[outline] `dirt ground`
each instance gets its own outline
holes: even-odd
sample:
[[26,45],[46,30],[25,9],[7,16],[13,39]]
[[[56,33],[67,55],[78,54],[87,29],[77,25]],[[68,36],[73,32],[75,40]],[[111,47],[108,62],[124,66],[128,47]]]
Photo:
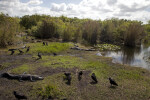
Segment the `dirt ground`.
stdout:
[[[109,65],[109,70],[107,66],[106,65],[106,69],[101,69],[103,70],[97,68],[96,70],[100,71],[99,75],[104,75],[100,78],[99,79],[97,84],[92,84],[92,80],[90,75],[96,67],[91,70],[90,69],[90,68],[84,70],[77,66],[71,67],[72,68],[58,67],[43,67],[41,63],[45,64],[43,60],[36,60],[34,59],[38,56],[34,55],[26,54],[20,55],[16,54],[14,55],[9,55],[9,52],[1,53],[0,58],[0,74],[6,72],[11,72],[12,69],[16,68],[21,65],[26,64],[31,64],[30,68],[37,68],[33,71],[29,71],[31,72],[28,74],[33,74],[38,75],[44,77],[44,80],[40,80],[35,82],[26,81],[20,82],[17,80],[11,80],[4,78],[0,78],[0,100],[16,100],[15,96],[13,95],[13,91],[16,91],[28,97],[28,100],[43,100],[43,98],[35,93],[34,89],[36,85],[51,84],[51,83],[57,85],[60,90],[60,91],[64,92],[65,95],[60,98],[56,98],[53,100],[62,100],[63,98],[67,98],[67,100],[149,100],[150,95],[149,94],[149,88],[147,85],[150,81],[148,77],[150,76],[150,72],[146,70],[130,67],[124,66],[126,65],[115,64],[111,62],[111,58],[101,58],[97,56],[89,56],[92,55],[96,55],[97,51],[86,51],[72,50],[68,50],[63,52],[59,52],[57,56],[61,56],[65,55],[70,57],[71,60],[73,56],[74,56],[78,58],[84,59],[84,61],[93,61],[97,60],[99,62],[104,62],[108,64]],[[105,73],[109,75],[113,75],[114,77],[118,77],[119,87],[110,87],[110,83],[109,83],[108,79],[103,73]],[[65,80],[64,79],[64,72],[71,72],[71,73],[72,78],[71,85],[67,85]],[[83,74],[82,78],[79,82],[77,73],[81,70],[83,70]],[[52,63],[51,66],[58,65],[58,66],[64,64],[64,63],[59,62],[57,63]],[[52,57],[48,60],[53,60],[52,53],[48,55],[44,54],[45,56]],[[137,77],[144,77],[143,82],[139,79],[133,79]],[[104,71],[108,70],[109,74]],[[145,82],[146,84],[142,86],[141,84],[144,84]],[[44,100],[47,100],[47,98],[44,98]],[[120,76],[123,74],[125,76]],[[80,62],[75,62],[78,63]],[[121,78],[123,77],[124,79]],[[142,83],[137,83],[140,82]]]
[[[13,92],[14,90],[20,93],[28,96],[29,97],[31,97],[30,94],[28,94],[33,88],[34,82],[26,81],[20,82],[17,80],[11,80],[4,78],[0,78],[0,100],[16,100],[15,95],[14,97]],[[10,55],[7,53],[5,53],[0,55],[0,62],[1,66],[6,66],[0,70],[0,74],[5,73],[3,72],[8,72],[12,69],[17,67],[23,64],[28,63],[29,65],[29,63],[33,64],[34,63],[39,63],[34,61],[36,60],[32,58],[32,55],[25,54],[23,55]],[[86,95],[86,92],[90,91],[94,93],[94,92],[96,89],[96,87],[92,84],[89,83],[92,81],[92,80],[90,76],[89,76],[91,72],[90,70],[84,70],[83,73],[82,79],[81,81],[77,81],[73,84],[76,85],[76,91],[78,96],[76,96],[76,98],[69,96],[68,100],[77,100],[80,96],[80,100],[81,98],[84,100],[89,100],[88,97],[88,92]],[[65,83],[63,79],[63,75],[64,72],[71,72],[72,76],[76,78],[76,81],[78,77],[77,73],[81,70],[75,67],[73,68],[65,68],[59,67],[55,68],[47,67],[41,67],[43,66],[39,67],[34,72],[35,75],[39,75],[43,77],[47,77],[48,76],[60,74],[62,75],[58,80],[60,79],[62,83]],[[72,50],[58,54],[61,55],[69,55],[73,56],[82,57],[83,52],[76,51]],[[41,100],[43,98],[39,97],[34,97],[31,99],[29,98],[29,100]],[[11,65],[5,65],[5,63],[11,63]],[[32,59],[25,59],[27,58],[31,58]]]

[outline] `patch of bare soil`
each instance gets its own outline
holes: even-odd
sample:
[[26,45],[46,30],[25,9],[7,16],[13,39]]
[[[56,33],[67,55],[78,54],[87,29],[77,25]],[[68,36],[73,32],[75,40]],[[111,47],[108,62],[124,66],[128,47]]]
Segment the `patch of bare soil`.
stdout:
[[36,68],[38,69],[34,72],[43,76],[47,76],[60,73],[69,72],[73,74],[77,74],[77,73],[79,69],[77,68],[65,68],[59,67],[55,68],[47,67],[38,67],[40,68]]
[[[36,61],[33,59],[32,60],[32,55],[24,54],[22,55],[0,55],[0,63],[3,68],[0,68],[1,70],[0,69],[0,74],[8,71],[22,64],[27,63],[32,63]],[[9,64],[7,66],[4,64]]]

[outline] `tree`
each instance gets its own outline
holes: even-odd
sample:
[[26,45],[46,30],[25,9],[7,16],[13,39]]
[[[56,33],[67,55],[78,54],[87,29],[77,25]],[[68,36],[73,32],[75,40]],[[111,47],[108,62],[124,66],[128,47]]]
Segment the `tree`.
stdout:
[[135,47],[136,45],[140,45],[141,43],[142,38],[145,36],[144,27],[140,24],[142,23],[136,22],[134,22],[130,24],[126,32],[125,43],[126,47],[127,46]]
[[5,46],[10,45],[14,44],[14,43],[16,40],[16,34],[18,34],[20,29],[19,20],[18,18],[13,18],[8,16],[10,15],[6,15],[2,13],[0,15],[0,47],[7,47]]
[[101,43],[112,43],[112,45],[115,41],[115,36],[114,32],[115,34],[115,29],[116,29],[114,25],[111,20],[107,20],[103,22],[103,26],[101,32],[100,39]]
[[90,21],[85,22],[83,25],[83,29],[82,38],[88,42],[88,43],[93,44],[97,44],[98,35],[100,34],[100,24],[96,21],[88,20]]
[[35,35],[39,38],[45,39],[52,38],[54,35],[56,31],[56,26],[55,22],[51,19],[45,19],[42,21],[43,22],[39,24],[38,27],[37,34]]
[[67,42],[73,40],[73,36],[76,30],[76,28],[72,25],[70,23],[66,23],[66,25],[63,35],[62,40],[63,38],[63,41]]
[[[24,28],[25,26],[25,29],[31,29],[32,26],[36,26],[39,21],[42,20],[42,16],[38,15],[36,15],[28,16],[30,15],[26,15],[22,17],[20,22],[20,26],[21,24]],[[43,17],[44,17],[44,16],[43,15]]]

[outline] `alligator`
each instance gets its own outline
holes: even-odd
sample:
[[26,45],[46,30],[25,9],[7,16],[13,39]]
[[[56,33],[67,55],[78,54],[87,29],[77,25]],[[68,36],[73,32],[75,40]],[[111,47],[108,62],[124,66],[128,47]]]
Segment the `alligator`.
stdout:
[[3,73],[2,75],[1,73],[1,77],[9,79],[13,79],[21,81],[26,80],[32,81],[33,82],[37,80],[43,80],[44,78],[40,76],[36,75],[27,74],[23,73],[24,74],[15,75],[7,73]]
[[84,49],[80,48],[77,46],[75,47],[74,47],[69,48],[75,50],[88,51],[96,51],[96,49],[92,48],[88,49]]

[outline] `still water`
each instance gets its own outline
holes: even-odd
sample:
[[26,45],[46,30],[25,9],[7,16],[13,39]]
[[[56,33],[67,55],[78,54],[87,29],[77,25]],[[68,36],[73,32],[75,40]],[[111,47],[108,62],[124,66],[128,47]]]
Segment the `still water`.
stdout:
[[117,51],[106,51],[102,53],[104,57],[105,56],[107,57],[111,57],[113,58],[113,62],[115,63],[128,64],[133,66],[142,67],[148,69],[150,69],[150,46],[142,44],[141,47],[137,48],[135,48],[123,47],[121,50]]

